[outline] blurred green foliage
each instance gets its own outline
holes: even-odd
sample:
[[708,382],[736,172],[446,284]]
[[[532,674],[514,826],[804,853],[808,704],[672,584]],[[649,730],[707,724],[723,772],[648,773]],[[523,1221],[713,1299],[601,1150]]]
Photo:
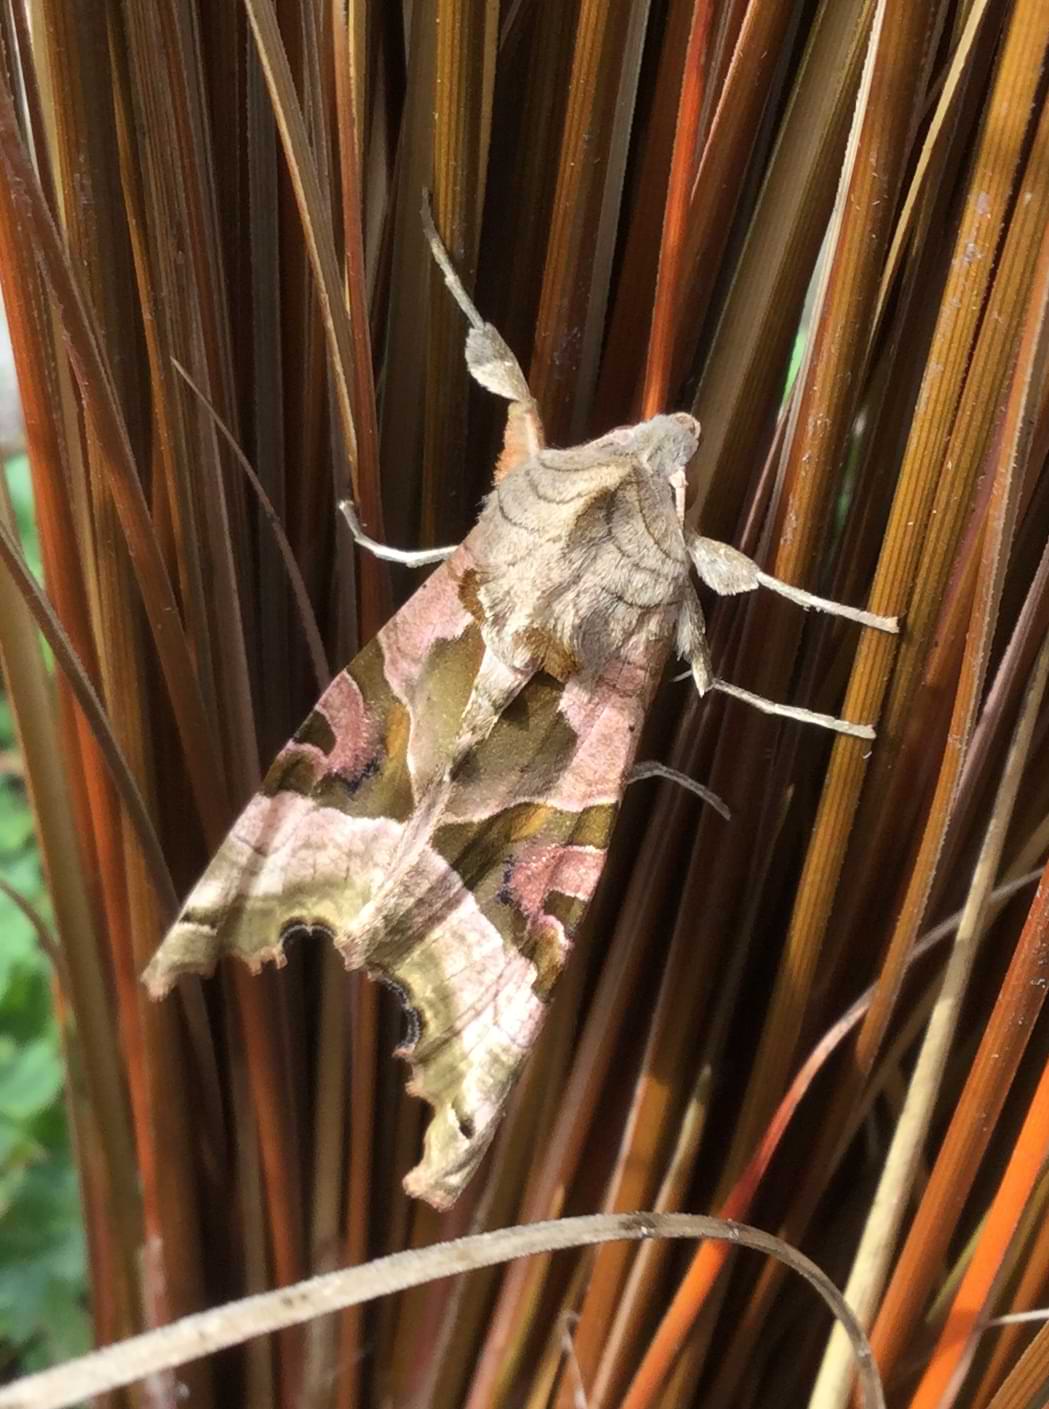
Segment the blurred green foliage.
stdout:
[[[0,891],[0,1379],[42,1367],[88,1348],[91,1332],[86,1307],[86,1261],[77,1179],[71,1155],[63,1094],[64,1071],[51,991],[51,966],[31,923],[9,896]],[[18,768],[15,735],[7,699],[0,698],[0,878],[50,921],[50,911],[26,791]],[[28,466],[22,457],[6,466],[8,484],[28,558],[39,575],[39,556],[33,522]]]

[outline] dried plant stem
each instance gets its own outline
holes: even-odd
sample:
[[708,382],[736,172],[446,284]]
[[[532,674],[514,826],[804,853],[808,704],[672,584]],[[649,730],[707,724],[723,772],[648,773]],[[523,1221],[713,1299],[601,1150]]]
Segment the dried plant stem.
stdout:
[[[893,980],[892,956],[902,953],[908,925],[914,923],[924,906],[960,775],[961,742],[970,738],[978,693],[983,681],[1002,590],[1004,567],[1014,531],[1020,485],[1032,442],[1032,399],[1041,393],[1049,350],[1049,235],[1041,240],[1033,287],[1000,432],[1000,443],[970,627],[951,724],[953,742],[945,753],[932,809],[881,982],[887,989]],[[1037,926],[1032,937],[1028,917],[977,1057],[929,1184],[940,1174],[952,1180],[951,1165],[963,1147],[983,1147],[991,1125],[979,1087],[982,1059],[997,1064],[998,1101],[1003,1100],[1011,1072],[1006,1050],[986,1051],[986,1045],[1000,1013],[1015,1025],[1016,1016],[1009,1008],[1012,975],[1033,962],[1037,967]],[[901,1306],[914,1305],[919,1287],[935,1274],[938,1257],[930,1248],[949,1235],[950,1218],[943,1219],[934,1202],[914,1226],[881,1306],[877,1322],[887,1360],[893,1360],[907,1329],[900,1319]],[[914,1236],[925,1217],[938,1218],[940,1227],[924,1247]],[[901,1265],[915,1257],[923,1267],[909,1287],[901,1275]],[[1018,1062],[1023,1043],[1011,1046]],[[881,1003],[883,1022],[887,1014],[887,997]],[[1040,912],[1037,897],[1031,915]]]
[[[803,1062],[773,1116],[760,1143],[718,1211],[719,1216],[729,1218],[746,1217],[780,1141],[807,1091],[834,1051],[863,1018],[875,996],[876,986],[871,987],[830,1027]],[[642,1361],[625,1402],[646,1403],[645,1395],[668,1374],[683,1342],[724,1267],[730,1250],[726,1245],[709,1241],[698,1249]],[[928,932],[915,946],[908,960],[914,962],[954,932],[963,915],[958,911]],[[989,898],[994,907],[1001,907],[1021,889],[1036,882],[1042,870],[1027,872],[996,887]]]
[[712,7],[709,0],[694,0],[683,74],[667,194],[642,398],[641,415],[647,417],[660,413],[666,405],[681,296],[684,248],[691,187],[694,177],[695,147],[705,92],[704,73]]
[[22,1380],[0,1391],[0,1409],[58,1409],[266,1333],[302,1324],[315,1317],[441,1278],[518,1258],[623,1239],[642,1240],[659,1237],[721,1238],[783,1260],[809,1282],[848,1329],[862,1372],[866,1409],[885,1409],[882,1389],[862,1330],[828,1277],[811,1261],[762,1230],[703,1216],[643,1212],[562,1219],[505,1229],[391,1255],[363,1266],[316,1277],[297,1285],[226,1304]]
[[[911,1401],[911,1409],[951,1409],[974,1351],[979,1323],[1000,1276],[1011,1243],[1024,1210],[1049,1157],[1049,1067],[1047,1063],[1028,1109],[1023,1125],[985,1221],[970,1264],[957,1289],[928,1366]],[[1049,928],[1049,888],[1043,883],[1036,901],[1035,917],[1043,945]]]
[[[1049,674],[1049,637],[1041,649],[1016,728],[939,995],[928,1024],[903,1107],[900,1113],[846,1290],[846,1296],[865,1324],[871,1318],[881,1295],[897,1243],[900,1222],[909,1203],[932,1112],[941,1091],[943,1078],[980,940],[986,925],[990,898]],[[846,1403],[853,1379],[847,1345],[833,1330],[810,1401],[810,1409],[838,1409]]]

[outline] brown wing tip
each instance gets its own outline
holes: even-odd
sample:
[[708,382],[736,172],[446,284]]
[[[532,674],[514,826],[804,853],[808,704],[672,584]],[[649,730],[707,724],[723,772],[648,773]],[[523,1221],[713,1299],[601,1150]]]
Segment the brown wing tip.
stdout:
[[402,1184],[409,1196],[423,1200],[439,1211],[446,1211],[454,1205],[474,1176],[492,1141],[499,1122],[497,1118],[475,1127],[472,1115],[457,1108],[458,1098],[434,1086],[426,1061],[417,1061],[412,1050],[402,1046],[394,1053],[408,1064],[411,1073],[405,1088],[407,1094],[423,1101],[431,1108],[431,1116],[424,1133],[422,1158],[404,1177]]
[[439,1212],[446,1212],[454,1206],[462,1191],[462,1186],[447,1188],[437,1183],[425,1172],[422,1163],[411,1170],[403,1179],[402,1186],[410,1197],[422,1200]]
[[435,1103],[414,1080],[408,1083],[407,1092],[426,1101],[433,1107],[433,1114],[425,1132],[423,1158],[403,1177],[403,1187],[409,1196],[423,1200],[439,1211],[446,1211],[454,1205],[472,1178],[491,1141],[492,1130],[478,1136],[462,1129],[450,1102]]
[[231,953],[247,965],[253,975],[257,975],[266,963],[272,963],[279,969],[287,964],[283,937],[270,946],[250,950],[224,949],[220,952],[218,939],[213,929],[195,922],[179,921],[172,927],[141,975],[141,979],[152,999],[163,1000],[182,976],[210,977],[214,972],[218,959],[222,954]]
[[192,974],[207,978],[213,973],[215,966],[214,962],[203,961],[195,964],[191,962],[173,959],[165,953],[163,944],[141,974],[141,979],[151,999],[155,1001],[161,1000],[169,994],[181,976]]

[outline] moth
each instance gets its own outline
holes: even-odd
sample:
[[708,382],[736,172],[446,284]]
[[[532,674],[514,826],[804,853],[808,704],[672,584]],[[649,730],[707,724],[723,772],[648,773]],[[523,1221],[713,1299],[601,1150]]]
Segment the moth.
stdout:
[[433,1107],[420,1163],[405,1178],[406,1191],[444,1210],[454,1202],[479,1166],[539,1027],[602,869],[621,798],[631,778],[668,770],[634,761],[646,709],[673,653],[685,659],[700,696],[717,689],[771,712],[870,739],[871,728],[765,700],[715,677],[691,572],[722,595],[768,587],[797,603],[893,632],[897,621],[827,601],[771,578],[735,548],[700,536],[685,526],[686,469],[698,446],[699,424],[688,414],[660,415],[567,450],[546,446],[536,403],[510,347],[473,307],[425,210],[428,239],[451,291],[467,317],[466,362],[476,381],[509,403],[504,445],[476,525],[460,547],[412,553],[388,549],[365,536],[349,503],[342,507],[361,546],[396,562],[440,565],[367,647],[338,675],[278,757],[195,887],[143,976],[153,997],[163,996],[182,973],[210,974],[220,956],[236,955],[256,971],[267,961],[284,964],[284,943],[297,932],[328,934],[350,970],[360,968],[395,987],[408,1011],[411,1036],[397,1051],[410,1065],[409,1091]]

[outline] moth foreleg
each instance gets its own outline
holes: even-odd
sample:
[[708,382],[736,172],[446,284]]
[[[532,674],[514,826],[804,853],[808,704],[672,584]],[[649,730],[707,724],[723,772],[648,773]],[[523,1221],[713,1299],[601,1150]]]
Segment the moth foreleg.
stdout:
[[731,814],[728,807],[720,797],[687,775],[673,768],[656,761],[648,761],[635,765],[627,775],[624,786],[640,781],[654,778],[675,783],[696,796],[712,807],[727,820],[731,820]]
[[687,534],[687,547],[698,576],[708,586],[720,595],[733,595],[754,590],[761,585],[806,609],[814,609],[890,633],[899,632],[898,618],[873,613],[817,596],[765,573],[749,557],[730,545],[695,534]]
[[339,502],[338,508],[345,518],[356,543],[377,558],[409,566],[422,566],[444,561],[454,553],[458,545],[420,550],[400,550],[380,543],[365,533],[357,515],[355,506],[350,499],[344,499]]
[[471,325],[466,342],[465,356],[469,372],[480,385],[511,402],[504,440],[504,447],[496,468],[496,478],[537,453],[546,444],[537,406],[521,367],[512,351],[494,326],[483,319],[466,290],[436,229],[430,209],[428,197],[424,196],[422,214],[424,230],[434,258],[442,272],[447,286]]
[[876,733],[871,726],[858,724],[833,716],[776,702],[720,679],[713,672],[706,640],[704,620],[698,600],[690,589],[685,595],[678,618],[676,648],[679,655],[689,663],[691,676],[701,697],[712,690],[737,698],[766,714],[793,719],[859,738],[873,739]]

